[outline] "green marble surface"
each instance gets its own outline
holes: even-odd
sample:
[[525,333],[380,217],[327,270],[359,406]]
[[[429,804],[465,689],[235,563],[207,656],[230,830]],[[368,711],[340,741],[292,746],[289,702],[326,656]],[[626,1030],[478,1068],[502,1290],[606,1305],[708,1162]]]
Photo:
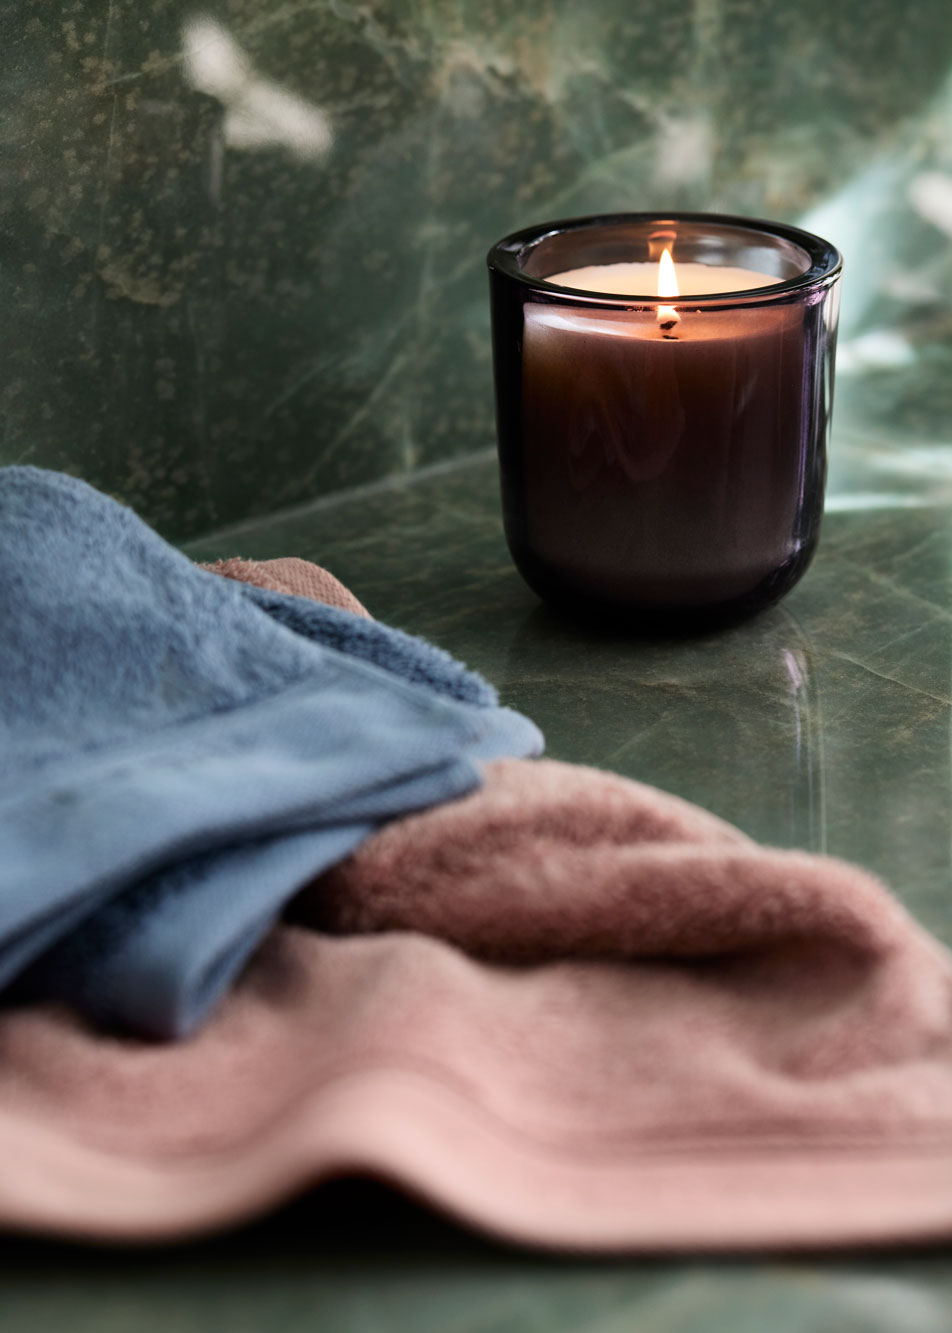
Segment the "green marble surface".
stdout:
[[550,757],[602,766],[676,792],[730,820],[761,841],[821,850],[858,861],[885,878],[928,926],[952,944],[952,501],[930,482],[900,495],[880,489],[871,466],[846,446],[837,457],[819,553],[804,579],[779,606],[731,630],[685,639],[641,639],[574,626],[543,607],[512,566],[500,528],[497,467],[492,455],[442,465],[412,481],[395,481],[203,538],[185,548],[196,559],[297,555],[326,564],[383,620],[434,640],[493,680],[506,702],[528,713],[542,727]]
[[14,0],[4,0],[0,18],[0,459],[69,469],[128,501],[174,538],[489,446],[493,440],[484,252],[501,234],[548,218],[622,209],[706,208],[804,222],[847,254],[841,388],[868,426],[887,418],[907,444],[935,445],[935,412],[952,412],[952,134],[952,9],[946,0],[800,0],[523,0]]
[[[412,483],[396,482],[208,537],[186,548],[193,557],[298,555],[326,563],[383,619],[429,636],[493,678],[507,701],[529,712],[546,731],[550,756],[605,766],[696,799],[763,840],[822,849],[854,859],[881,874],[921,920],[952,945],[952,506],[933,486],[874,494],[876,463],[843,445],[820,550],[811,572],[780,607],[727,632],[677,642],[578,631],[542,608],[511,567],[501,533],[493,458],[443,465]],[[68,1322],[74,1333],[271,1329],[371,1333],[773,1333],[947,1333],[952,1326],[952,1262],[939,1251],[734,1260],[582,1260],[512,1252],[492,1246],[375,1187],[338,1184],[235,1236],[152,1254],[91,1253],[13,1240],[0,1253],[0,1323],[5,1333],[27,1333]]]

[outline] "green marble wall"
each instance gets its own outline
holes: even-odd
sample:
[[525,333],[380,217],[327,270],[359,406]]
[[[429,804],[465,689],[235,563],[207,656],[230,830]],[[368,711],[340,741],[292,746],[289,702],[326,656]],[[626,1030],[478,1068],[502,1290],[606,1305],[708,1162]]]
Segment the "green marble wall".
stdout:
[[838,419],[848,448],[850,431],[882,433],[887,486],[901,485],[903,469],[935,466],[934,445],[952,418],[952,9],[946,0],[801,0],[575,0],[368,0],[7,0],[0,14],[0,462],[27,461],[74,471],[133,504],[174,538],[489,446],[493,437],[484,251],[503,232],[541,219],[609,209],[695,206],[807,221],[842,246],[849,262]]

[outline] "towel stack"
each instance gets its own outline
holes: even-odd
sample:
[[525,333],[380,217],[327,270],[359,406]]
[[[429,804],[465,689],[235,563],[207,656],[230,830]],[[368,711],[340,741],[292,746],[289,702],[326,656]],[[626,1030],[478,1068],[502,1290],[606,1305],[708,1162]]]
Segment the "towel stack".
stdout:
[[33,1001],[0,1010],[0,1223],[98,1237],[164,1237],[235,1222],[324,1177],[351,1170],[381,1175],[495,1235],[569,1250],[716,1250],[946,1240],[952,1235],[952,960],[865,871],[828,858],[761,847],[711,815],[652,788],[587,768],[533,758],[541,741],[531,723],[499,707],[490,687],[430,646],[372,622],[346,588],[304,561],[225,562],[210,572],[192,567],[125,511],[76,482],[23,468],[0,473],[0,981]]

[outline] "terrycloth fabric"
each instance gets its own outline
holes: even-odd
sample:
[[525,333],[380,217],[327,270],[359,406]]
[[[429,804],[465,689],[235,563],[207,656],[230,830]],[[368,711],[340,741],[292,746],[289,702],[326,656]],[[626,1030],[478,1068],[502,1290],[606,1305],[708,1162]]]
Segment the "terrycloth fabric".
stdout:
[[[367,661],[432,690],[464,702],[485,705],[498,705],[496,690],[478,675],[465,669],[446,652],[425,641],[374,621],[353,595],[329,572],[302,559],[286,558],[261,562],[233,558],[200,567],[248,585],[245,591],[258,607],[294,632]],[[358,621],[350,611],[362,617]]]
[[20,467],[0,470],[0,988],[18,979],[22,995],[65,998],[98,1021],[161,1037],[186,1034],[210,1011],[294,891],[312,875],[345,855],[382,822],[467,792],[479,784],[478,759],[537,752],[542,740],[531,722],[495,705],[490,687],[436,649],[346,611],[229,581],[197,568],[122,507],[71,477]]
[[350,591],[328,571],[303,559],[287,557],[262,561],[248,560],[234,557],[201,566],[205,569],[231,579],[269,590],[300,597],[305,597],[369,618],[369,612]]
[[[490,762],[481,791],[388,826],[294,900],[301,927],[276,927],[210,1022],[189,1042],[161,1046],[103,1035],[53,1004],[0,1013],[0,1223],[84,1236],[158,1238],[234,1222],[342,1170],[378,1173],[484,1230],[519,1242],[580,1250],[752,1249],[949,1239],[952,1234],[952,967],[948,956],[869,875],[833,860],[761,848],[708,814],[655,790],[594,770],[547,762]],[[316,933],[314,928],[379,932],[341,937]]]
[[824,858],[761,848],[715,819],[661,792],[592,770],[546,761],[491,762],[481,791],[385,828],[295,902],[300,919],[381,933],[335,936],[288,925],[275,930],[206,1027],[190,1042],[160,1047],[96,1034],[53,1006],[0,1015],[0,1222],[94,1236],[163,1237],[235,1222],[329,1176],[355,1171],[381,1175],[489,1233],[527,1244],[591,1251],[732,1250],[946,1240],[952,1237],[952,962],[879,885],[857,868]]

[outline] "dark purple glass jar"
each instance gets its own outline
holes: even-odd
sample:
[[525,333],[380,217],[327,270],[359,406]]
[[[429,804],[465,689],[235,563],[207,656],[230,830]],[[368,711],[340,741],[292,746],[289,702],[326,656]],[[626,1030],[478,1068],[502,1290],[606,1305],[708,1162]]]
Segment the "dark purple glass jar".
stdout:
[[[498,434],[505,531],[514,561],[527,582],[544,599],[578,611],[682,628],[729,622],[755,612],[782,597],[802,576],[816,548],[823,506],[841,258],[829,243],[793,227],[742,218],[682,213],[660,217],[638,214],[583,218],[531,228],[501,240],[489,253]],[[664,249],[672,253],[682,295],[660,295],[656,275]]]

